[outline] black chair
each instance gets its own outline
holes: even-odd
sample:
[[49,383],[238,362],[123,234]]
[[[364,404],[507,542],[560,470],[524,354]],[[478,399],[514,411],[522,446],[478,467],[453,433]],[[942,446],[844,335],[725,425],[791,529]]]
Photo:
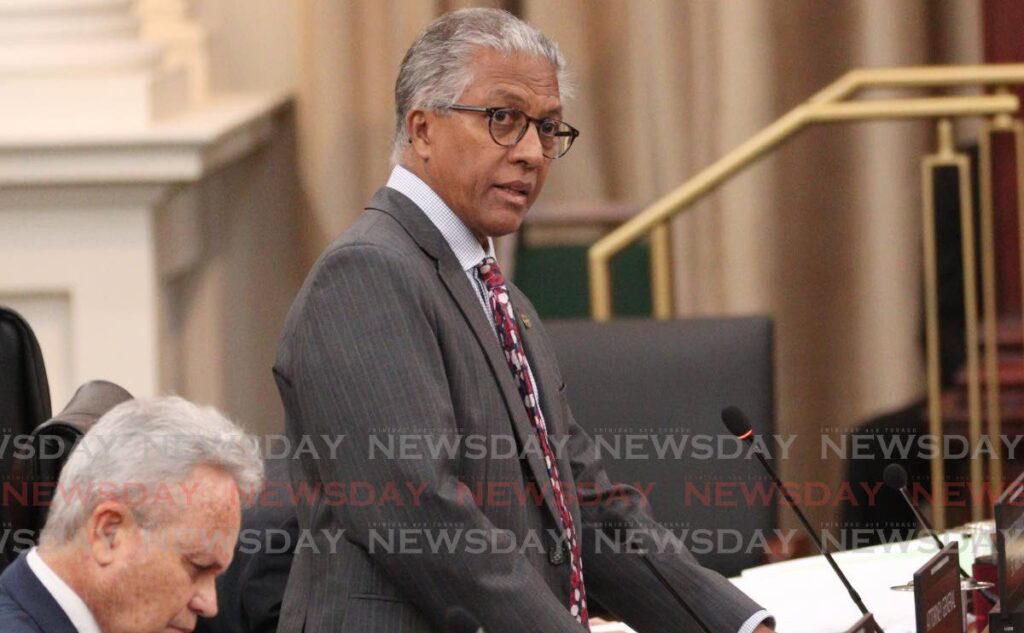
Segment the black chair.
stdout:
[[[776,526],[776,499],[747,502],[744,491],[773,490],[756,459],[726,432],[720,417],[721,409],[734,404],[748,414],[757,433],[768,437],[773,431],[773,396],[772,323],[767,317],[748,317],[665,321],[628,320],[599,323],[588,321],[547,322],[546,327],[556,349],[574,416],[579,424],[595,438],[612,480],[650,486],[649,498],[655,518],[687,543],[699,562],[728,576],[763,562],[766,543]],[[778,444],[767,443],[770,450],[778,455]]]
[[[11,446],[21,446],[13,440],[27,437],[35,428],[51,416],[51,403],[46,370],[38,342],[31,328],[19,314],[11,309],[0,306],[0,429]],[[0,456],[0,484],[10,486],[9,502],[0,506],[0,525],[16,531],[11,533],[18,536],[17,529],[33,527],[33,510],[27,500],[31,495],[18,493],[27,489],[31,478],[31,470],[26,451],[5,450]],[[0,546],[0,570],[17,557],[17,538],[6,538]]]
[[[104,414],[115,406],[134,397],[128,391],[113,383],[101,380],[93,380],[82,385],[62,411],[32,431],[32,444],[34,448],[33,479],[41,484],[52,484],[57,482],[61,471],[76,443]],[[42,529],[46,519],[47,506],[33,507],[32,526],[37,532]]]

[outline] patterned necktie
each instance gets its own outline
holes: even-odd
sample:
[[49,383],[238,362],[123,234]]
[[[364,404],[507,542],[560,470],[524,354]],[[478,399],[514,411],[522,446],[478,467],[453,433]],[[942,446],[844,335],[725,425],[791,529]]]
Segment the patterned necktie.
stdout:
[[490,291],[489,303],[500,342],[531,422],[536,432],[545,457],[545,462],[556,506],[569,547],[571,571],[570,612],[584,628],[589,629],[580,547],[576,534],[573,518],[566,505],[554,452],[549,444],[546,425],[523,347],[519,330],[514,317],[505,280],[494,258],[489,257],[476,267],[478,277]]

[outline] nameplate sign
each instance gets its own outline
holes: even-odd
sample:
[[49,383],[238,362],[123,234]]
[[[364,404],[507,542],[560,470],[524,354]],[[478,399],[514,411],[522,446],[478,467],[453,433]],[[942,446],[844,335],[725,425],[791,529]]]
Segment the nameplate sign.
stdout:
[[1021,614],[1024,610],[1024,472],[1008,486],[995,505],[996,546],[998,558],[998,579],[1000,606],[1004,614]]
[[913,574],[917,633],[962,633],[963,619],[963,608],[960,587],[960,579],[958,563],[958,543],[950,543]]

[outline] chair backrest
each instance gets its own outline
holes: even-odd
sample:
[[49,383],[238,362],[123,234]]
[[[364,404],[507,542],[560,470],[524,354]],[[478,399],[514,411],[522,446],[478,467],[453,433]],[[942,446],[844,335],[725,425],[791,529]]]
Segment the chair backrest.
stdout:
[[[776,526],[776,499],[747,501],[746,494],[773,490],[756,459],[728,434],[720,418],[721,409],[735,404],[749,416],[756,432],[767,438],[774,430],[772,321],[761,316],[667,321],[627,320],[599,323],[588,321],[547,322],[546,327],[557,352],[572,411],[579,425],[594,437],[613,482],[637,483],[650,489],[649,497],[655,518],[689,545],[699,562],[728,576],[763,561],[765,542]],[[779,454],[778,444],[767,443],[773,458]]]
[[28,502],[21,502],[27,496],[19,494],[21,488],[27,488],[31,475],[30,465],[23,452],[12,450],[39,425],[51,416],[51,403],[46,370],[38,342],[30,326],[18,313],[0,305],[0,428],[7,450],[0,451],[0,485],[11,486],[8,503],[0,504],[0,527],[8,532],[0,545],[0,570],[17,556],[18,529],[32,525],[32,509]]
[[[63,410],[32,431],[33,461],[33,480],[41,484],[55,484],[59,478],[60,472],[78,440],[108,411],[121,402],[132,399],[132,395],[120,386],[108,381],[94,380],[81,385]],[[45,523],[48,505],[32,507],[32,529],[38,533]]]

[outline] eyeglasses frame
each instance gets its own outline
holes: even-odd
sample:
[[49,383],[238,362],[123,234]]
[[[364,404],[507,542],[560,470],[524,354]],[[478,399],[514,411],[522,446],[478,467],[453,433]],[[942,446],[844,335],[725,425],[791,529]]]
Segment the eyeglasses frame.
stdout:
[[[451,110],[483,113],[487,115],[489,135],[496,144],[503,147],[515,147],[525,135],[531,123],[536,127],[540,136],[540,124],[549,121],[554,121],[570,129],[564,132],[557,132],[554,136],[569,136],[570,140],[568,145],[562,153],[554,157],[544,156],[552,161],[564,156],[571,148],[580,133],[576,128],[561,120],[548,118],[535,118],[517,108],[511,107],[488,107],[459,104],[451,104],[445,108]],[[522,128],[515,141],[509,144],[501,143],[495,139],[491,126],[494,114],[502,110],[519,112],[527,119],[527,125]]]

